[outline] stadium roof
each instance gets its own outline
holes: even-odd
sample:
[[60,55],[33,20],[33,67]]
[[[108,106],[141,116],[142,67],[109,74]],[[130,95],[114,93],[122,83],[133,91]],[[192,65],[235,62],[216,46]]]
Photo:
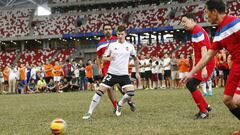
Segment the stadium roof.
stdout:
[[43,5],[41,4],[47,3],[48,0],[0,0],[0,7],[7,7],[18,6],[22,6],[28,4],[39,5]]

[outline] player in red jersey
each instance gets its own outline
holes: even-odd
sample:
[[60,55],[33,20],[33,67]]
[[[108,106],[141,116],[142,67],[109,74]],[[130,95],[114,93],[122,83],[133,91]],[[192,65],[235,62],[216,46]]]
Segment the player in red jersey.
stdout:
[[[112,31],[112,26],[109,24],[105,24],[103,27],[103,32],[105,36],[105,38],[101,39],[99,43],[98,43],[96,47],[97,49],[97,61],[99,69],[99,73],[102,77],[106,76],[110,63],[109,61],[103,61],[103,67],[102,69],[101,63],[102,59],[101,61],[103,55],[110,44],[115,42],[117,41],[117,37],[112,35],[113,29]],[[113,105],[114,109],[115,110],[116,110],[117,104],[116,98],[114,94],[111,90],[108,90],[108,95]],[[130,107],[131,111],[133,111],[133,113],[136,109],[135,105],[132,101],[128,101],[128,103]],[[117,85],[119,90],[123,95],[125,94],[119,86]]]
[[218,28],[214,37],[213,42],[211,48],[207,53],[192,70],[181,82],[187,82],[196,72],[200,70],[216,55],[218,51],[224,48],[227,49],[232,56],[232,59],[233,63],[227,81],[224,92],[224,103],[229,109],[235,117],[237,117],[240,121],[240,20],[238,17],[226,15],[225,12],[226,6],[223,0],[208,0],[206,3],[206,12],[208,16],[208,21],[213,24],[217,24]]
[[[212,73],[215,66],[215,61],[213,57],[207,64],[204,68],[204,69],[197,72],[196,72],[186,85],[186,86],[191,93],[193,98],[199,109],[199,112],[195,115],[197,119],[204,119],[208,117],[208,111],[210,111],[211,110],[208,104],[204,98],[203,97],[201,93],[197,88],[197,87],[202,81],[206,82],[208,80]],[[192,41],[194,57],[194,65],[196,65],[202,57],[203,56],[207,53],[207,51],[210,47],[210,41],[208,36],[205,30],[200,26],[196,24],[195,19],[192,13],[188,13],[185,15],[183,15],[182,20],[182,24],[186,30],[191,31],[192,37]]]

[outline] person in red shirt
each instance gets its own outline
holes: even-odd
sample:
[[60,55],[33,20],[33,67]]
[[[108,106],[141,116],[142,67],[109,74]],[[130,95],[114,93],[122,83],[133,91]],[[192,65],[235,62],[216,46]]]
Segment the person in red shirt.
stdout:
[[[117,41],[117,37],[112,35],[113,30],[111,25],[109,24],[105,24],[103,27],[103,32],[105,36],[105,38],[101,39],[99,43],[98,43],[96,47],[97,49],[97,64],[99,68],[99,75],[103,77],[104,77],[108,74],[107,73],[110,63],[109,61],[103,61],[103,69],[101,65],[102,57],[106,50],[110,44],[115,42]],[[112,90],[108,90],[108,95],[113,105],[115,112],[117,105],[117,101],[115,96]],[[130,107],[131,111],[135,111],[135,105],[132,101],[128,101],[128,103]],[[120,92],[124,95],[126,93],[122,92],[121,88],[117,85]]]
[[[189,91],[190,91],[193,98],[199,109],[199,112],[195,115],[197,120],[198,119],[204,119],[208,117],[208,113],[211,109],[206,101],[203,97],[201,93],[197,88],[197,87],[202,81],[206,82],[208,80],[212,73],[215,66],[215,60],[211,59],[204,68],[204,69],[199,71],[195,73],[191,79],[187,82],[186,86]],[[202,57],[203,56],[207,53],[207,49],[211,48],[210,47],[210,41],[208,36],[205,30],[200,26],[196,24],[194,16],[192,13],[188,13],[182,17],[182,24],[186,30],[191,31],[192,35],[192,41],[194,57],[194,64],[192,65],[196,65]]]
[[[185,83],[191,78],[192,78],[195,73],[199,71],[204,67],[205,67],[208,62],[216,55],[218,51],[224,48],[227,50],[232,57],[232,65],[230,71],[225,88],[224,93],[224,100],[223,98],[224,103],[229,109],[235,117],[237,117],[240,121],[240,20],[238,17],[226,15],[225,12],[226,6],[223,0],[208,0],[206,3],[206,12],[208,16],[208,21],[213,24],[217,24],[218,28],[214,37],[211,49],[208,50],[207,54],[204,55],[198,63],[191,71],[188,75],[188,76],[181,80],[181,82]],[[240,134],[239,130],[238,133]]]

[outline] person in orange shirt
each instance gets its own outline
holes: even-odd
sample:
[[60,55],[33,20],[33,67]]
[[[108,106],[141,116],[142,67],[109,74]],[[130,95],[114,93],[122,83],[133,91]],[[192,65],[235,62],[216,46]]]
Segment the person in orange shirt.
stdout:
[[[186,59],[183,53],[181,54],[180,55],[180,59],[178,60],[179,74],[179,79],[183,79],[187,74],[189,71],[189,67],[190,65],[188,59]],[[179,84],[181,85],[183,84]],[[179,86],[181,87],[183,86]]]
[[89,85],[91,92],[93,89],[92,85],[93,81],[93,71],[91,63],[92,63],[91,60],[87,60],[89,61],[87,62],[85,70],[86,70],[86,76],[88,80],[89,84],[90,83]]
[[59,91],[59,83],[61,79],[61,75],[62,77],[64,73],[63,70],[63,69],[61,65],[59,65],[59,64],[56,60],[55,65],[53,68],[52,72],[54,80],[56,86],[56,90]]
[[26,80],[27,72],[27,68],[23,65],[25,64],[21,64],[20,67],[19,71],[20,81],[24,86],[23,93],[26,93],[26,87],[27,81]]
[[49,60],[47,60],[45,65],[44,66],[43,71],[44,69],[46,83],[48,84],[49,83],[52,78],[53,80],[53,74],[52,73],[53,67],[52,63],[51,65]]
[[61,64],[60,66],[58,62],[55,62],[55,66],[53,68],[52,72],[54,77],[54,81],[57,82],[59,82],[61,78],[61,77],[63,74],[63,70]]
[[7,65],[3,71],[4,82],[3,91],[7,91],[8,89],[8,87],[9,83],[8,85],[9,75],[9,70],[10,70],[8,66]]

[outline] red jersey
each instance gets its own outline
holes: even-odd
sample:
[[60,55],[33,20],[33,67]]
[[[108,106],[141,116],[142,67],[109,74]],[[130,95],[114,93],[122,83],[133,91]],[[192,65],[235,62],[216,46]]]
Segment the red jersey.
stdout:
[[[210,40],[207,33],[206,32],[201,26],[197,25],[195,25],[192,31],[192,41],[195,57],[195,65],[199,62],[202,57],[201,50],[202,47],[205,46],[206,46],[207,49],[210,49],[211,47]],[[213,57],[212,60],[206,65],[214,65],[215,63],[215,61]]]
[[[117,37],[116,36],[112,36],[109,40],[105,38],[101,39],[99,43],[96,45],[97,51],[97,53],[98,57],[102,57],[102,56],[105,52],[107,48],[109,45],[110,44],[117,41]],[[103,63],[104,73],[105,75],[105,71],[107,73],[108,68],[110,64],[110,62],[108,61],[104,61]]]
[[232,56],[232,61],[238,63],[240,63],[240,19],[236,17],[226,15],[221,23],[218,28],[215,35],[211,49],[216,50],[220,50],[224,48],[226,48]]

